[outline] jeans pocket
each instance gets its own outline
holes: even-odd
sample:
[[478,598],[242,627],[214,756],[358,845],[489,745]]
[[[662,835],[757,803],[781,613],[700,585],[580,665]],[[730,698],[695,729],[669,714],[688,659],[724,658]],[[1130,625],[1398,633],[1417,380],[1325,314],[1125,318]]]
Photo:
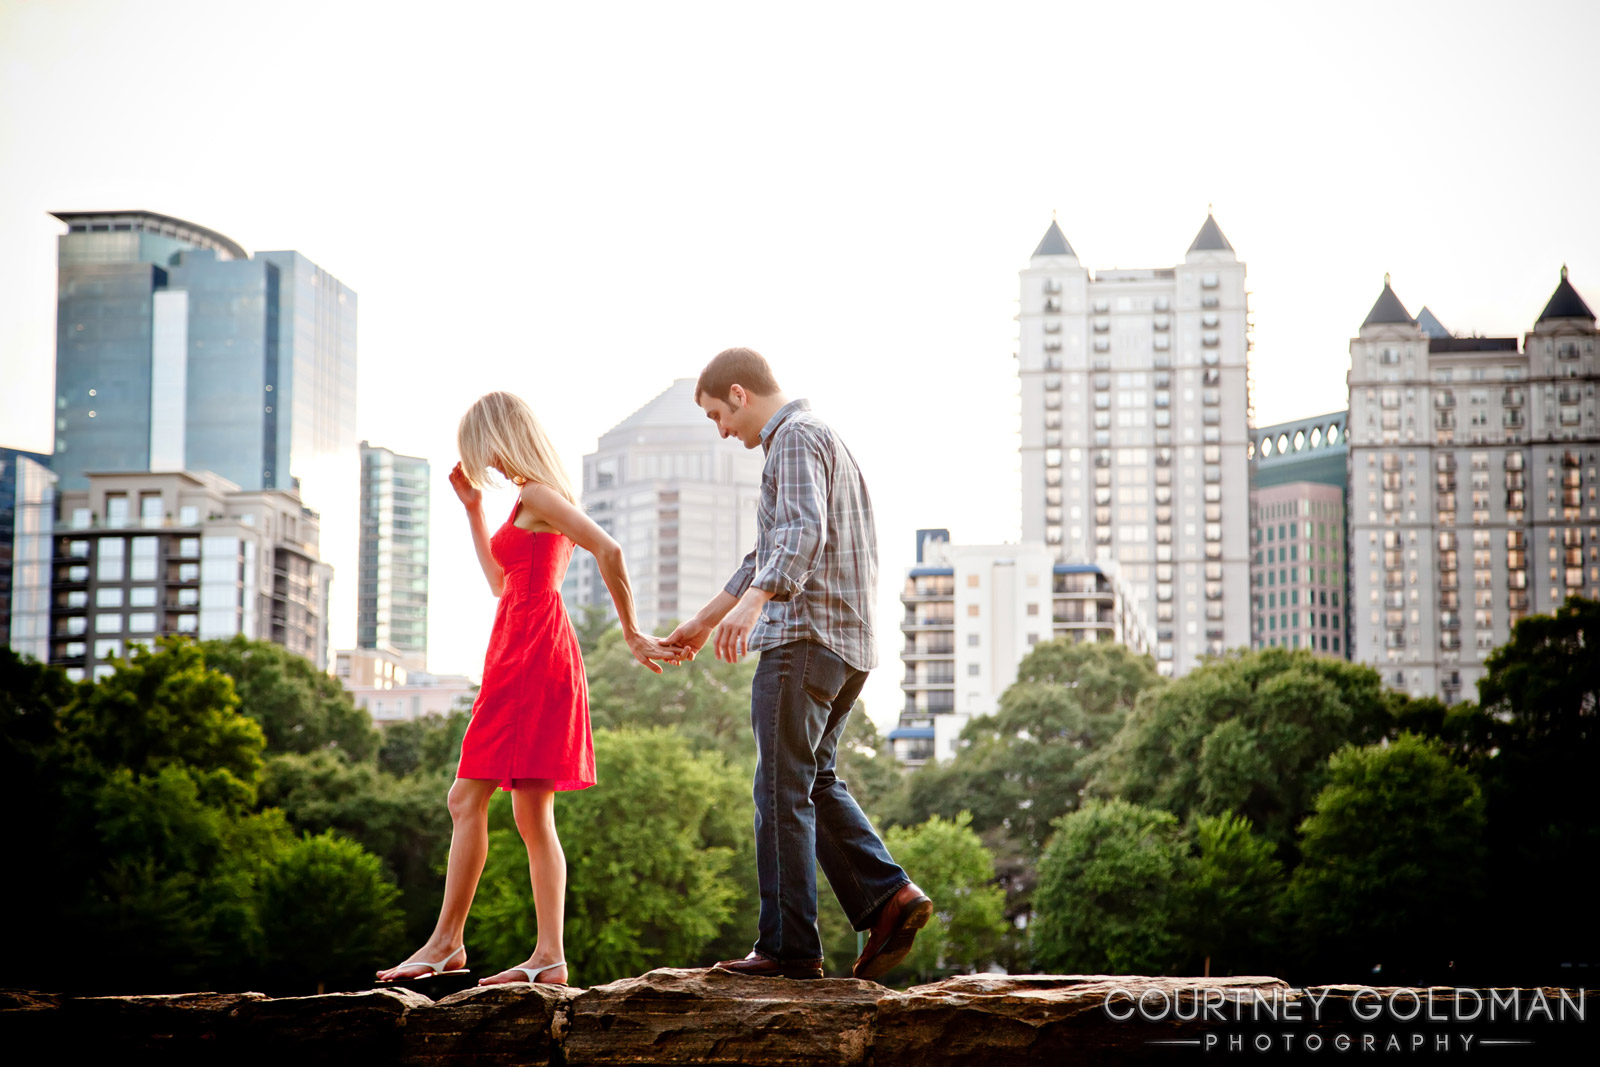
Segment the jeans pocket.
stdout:
[[822,703],[831,705],[842,689],[849,674],[849,669],[842,659],[826,647],[809,641],[801,683],[803,689],[812,697]]

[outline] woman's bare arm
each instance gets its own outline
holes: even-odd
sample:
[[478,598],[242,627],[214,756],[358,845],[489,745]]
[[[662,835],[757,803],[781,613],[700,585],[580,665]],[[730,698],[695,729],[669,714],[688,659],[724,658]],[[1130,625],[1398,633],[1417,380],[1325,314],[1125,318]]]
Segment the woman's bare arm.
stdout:
[[685,651],[667,646],[655,638],[640,632],[624,558],[620,546],[581,509],[547,486],[537,483],[526,483],[521,490],[523,505],[535,519],[568,537],[595,557],[602,577],[614,602],[625,640],[637,660],[660,674],[660,668],[654,661],[659,659],[674,662],[685,655]]
[[490,536],[482,509],[482,491],[470,483],[458,462],[450,473],[450,482],[466,509],[474,544],[480,564],[494,596],[501,597],[504,587],[504,569],[494,560],[490,547]]

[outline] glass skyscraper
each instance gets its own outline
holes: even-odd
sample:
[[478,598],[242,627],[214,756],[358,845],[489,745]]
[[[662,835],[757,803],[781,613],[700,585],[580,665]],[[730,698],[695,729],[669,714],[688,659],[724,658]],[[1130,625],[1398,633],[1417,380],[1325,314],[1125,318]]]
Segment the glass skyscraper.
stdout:
[[55,469],[63,491],[85,488],[89,472],[210,470],[247,490],[288,488],[321,458],[354,449],[356,298],[353,292],[297,252],[261,252],[252,259],[236,242],[201,226],[147,211],[55,213],[69,228],[59,241],[59,271]]
[[428,597],[430,467],[427,459],[401,455],[363,441],[360,446],[361,465],[357,645],[361,649],[392,649],[402,654],[408,671],[426,670]]
[[49,456],[0,447],[0,643],[42,661],[47,659],[50,610],[50,545],[53,520],[55,478],[48,466]]

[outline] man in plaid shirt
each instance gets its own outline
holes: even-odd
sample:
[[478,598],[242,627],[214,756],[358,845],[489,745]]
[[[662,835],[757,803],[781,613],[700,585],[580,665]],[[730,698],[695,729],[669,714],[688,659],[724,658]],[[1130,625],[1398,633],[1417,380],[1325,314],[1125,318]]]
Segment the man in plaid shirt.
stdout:
[[820,979],[823,951],[817,929],[815,867],[820,865],[855,930],[871,932],[852,974],[876,980],[902,961],[933,906],[892,858],[834,768],[837,745],[870,669],[878,663],[871,618],[877,578],[876,538],[870,499],[852,456],[837,435],[800,399],[790,401],[779,388],[765,359],[749,349],[735,348],[718,354],[700,375],[695,399],[722,435],[765,450],[756,546],[718,596],[666,638],[666,643],[697,652],[716,629],[715,654],[732,663],[749,651],[761,653],[752,688],[752,719],[758,759],[754,785],[756,850],[760,897],[759,936],[749,957],[716,965],[736,974]]

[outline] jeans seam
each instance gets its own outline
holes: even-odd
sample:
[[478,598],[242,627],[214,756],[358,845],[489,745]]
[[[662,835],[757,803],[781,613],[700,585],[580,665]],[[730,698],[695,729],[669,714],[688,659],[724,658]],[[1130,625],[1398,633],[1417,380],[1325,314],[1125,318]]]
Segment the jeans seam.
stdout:
[[777,942],[776,958],[782,959],[783,953],[783,933],[784,921],[782,891],[782,845],[778,813],[778,781],[781,762],[777,748],[779,732],[779,715],[782,705],[782,680],[780,675],[776,704],[768,716],[769,752],[772,756],[772,764],[768,767],[769,789],[769,803],[768,810],[772,826],[769,831],[775,876],[774,881],[776,921],[775,938]]

